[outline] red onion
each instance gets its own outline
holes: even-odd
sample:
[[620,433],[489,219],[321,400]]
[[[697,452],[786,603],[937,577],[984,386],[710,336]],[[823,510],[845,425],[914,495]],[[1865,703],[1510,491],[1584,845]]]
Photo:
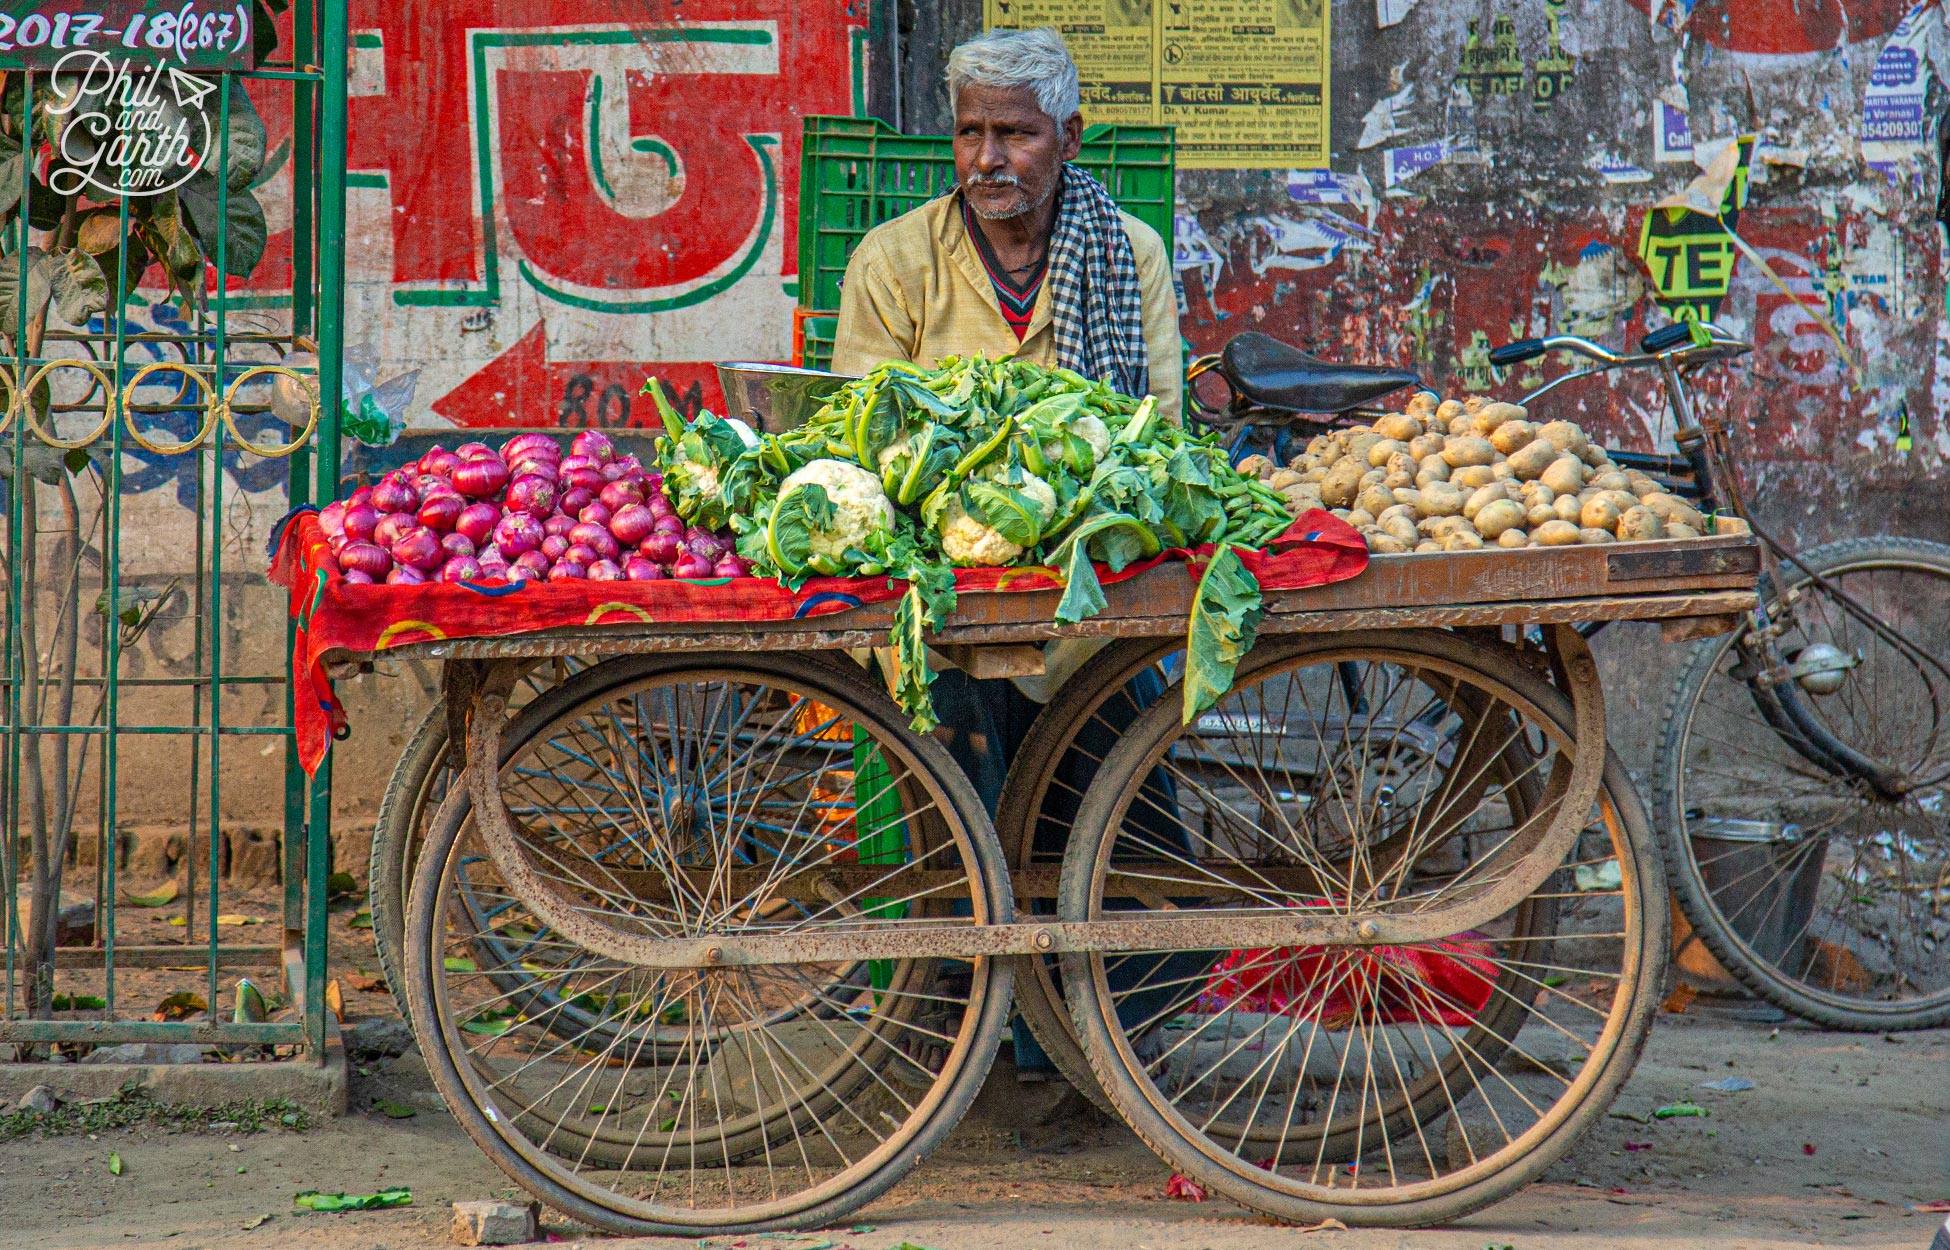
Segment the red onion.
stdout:
[[656,520],[647,507],[639,503],[633,503],[618,509],[608,522],[609,530],[622,545],[629,546],[638,545],[651,535]]
[[655,518],[659,519],[676,515],[674,508],[668,499],[660,493],[650,494],[646,500],[646,506]]
[[372,504],[383,513],[414,512],[420,503],[417,490],[405,480],[390,474],[373,488]]
[[657,518],[653,525],[653,532],[667,534],[681,539],[685,531],[685,526],[683,520],[673,514]]
[[383,576],[392,566],[392,557],[384,548],[369,542],[358,541],[347,544],[337,557],[341,567],[348,572],[357,571],[371,578]]
[[366,573],[356,570],[348,570],[343,575],[343,579],[347,584],[366,585],[374,584],[374,578]]
[[713,577],[714,564],[695,555],[687,554],[677,561],[672,570],[673,576],[680,579],[707,579]]
[[713,570],[713,576],[725,578],[738,578],[750,576],[750,569],[746,562],[740,557],[734,554],[727,554],[715,563]]
[[623,480],[609,482],[601,490],[598,497],[600,502],[613,512],[621,510],[626,505],[643,503],[644,491],[639,483]]
[[676,534],[665,532],[654,532],[641,541],[641,551],[644,556],[660,565],[667,566],[672,565],[685,554],[681,540]]
[[709,530],[699,526],[692,526],[685,532],[685,545],[691,554],[715,564],[719,559],[730,551],[729,544]]
[[551,535],[565,535],[578,523],[572,515],[558,514],[547,518],[542,522],[545,533]]
[[425,571],[437,568],[445,561],[446,555],[433,531],[419,526],[415,526],[405,532],[392,544],[391,553],[397,562]]
[[547,517],[554,510],[556,491],[553,483],[546,479],[532,475],[517,476],[507,487],[506,508],[511,513],[525,513],[538,519]]
[[550,565],[548,557],[538,550],[530,550],[520,555],[510,566],[511,573],[518,568],[530,578],[543,578],[547,576]]
[[346,537],[356,542],[371,538],[381,515],[376,509],[366,502],[351,503],[345,510],[343,516],[343,531]]
[[450,533],[443,536],[440,540],[441,547],[448,558],[459,557],[476,557],[477,550],[474,544],[462,534]]
[[343,501],[336,501],[325,506],[319,513],[319,524],[322,532],[330,539],[338,539],[343,536],[345,515],[348,509],[347,503]]
[[426,580],[425,576],[420,570],[410,566],[401,565],[393,568],[386,576],[386,584],[393,585],[413,585],[424,584]]
[[428,499],[422,504],[417,514],[417,519],[420,524],[441,533],[445,533],[454,529],[458,518],[468,506],[467,502],[458,495],[439,495]]
[[587,567],[586,575],[589,581],[624,581],[623,570],[616,564],[608,559],[599,559]]
[[372,489],[371,485],[364,485],[355,489],[346,502],[351,506],[356,506],[370,503]]
[[605,526],[586,522],[578,522],[569,532],[567,536],[572,544],[586,546],[592,549],[600,558],[611,559],[617,554],[618,544],[616,539]]
[[484,566],[484,577],[490,579],[499,579],[519,584],[530,580],[537,575],[529,568],[519,563],[495,567]]
[[559,480],[574,488],[587,489],[593,493],[598,491],[607,483],[599,468],[592,466],[587,467],[562,468],[559,474]]
[[496,545],[490,544],[483,547],[478,548],[475,555],[485,569],[491,569],[496,566],[506,567],[508,559]]
[[547,435],[533,432],[512,436],[501,448],[502,457],[510,462],[527,457],[542,458],[558,462],[562,457],[562,451],[554,439]]
[[558,534],[551,534],[543,539],[539,548],[540,553],[552,563],[560,559],[568,549],[570,545],[566,537]]
[[458,446],[453,453],[462,461],[468,461],[484,456],[493,456],[497,454],[486,443],[478,441],[471,441]]
[[602,558],[599,551],[585,544],[570,543],[559,560],[579,564],[585,568]]
[[479,580],[483,575],[483,568],[473,557],[456,555],[444,563],[440,569],[440,580],[451,582],[466,580]]
[[490,496],[500,491],[509,481],[507,465],[491,454],[468,461],[453,471],[453,487],[462,494],[476,498]]
[[387,513],[380,518],[373,531],[372,540],[382,546],[389,547],[408,530],[419,527],[415,515],[409,512]]
[[545,536],[544,524],[527,513],[514,512],[501,519],[492,532],[493,541],[505,554],[516,557],[533,552],[540,546]]
[[659,492],[663,491],[664,481],[663,473],[657,471],[647,471],[643,480],[647,491]]
[[556,461],[531,457],[525,457],[509,461],[511,480],[526,476],[539,477],[550,483],[554,482],[558,476]]
[[627,467],[615,461],[611,461],[604,464],[601,469],[606,482],[613,483],[626,478],[629,471]]
[[624,479],[636,482],[640,484],[644,482],[646,476],[642,464],[634,454],[628,455],[619,455],[613,463],[622,466]]
[[435,445],[418,460],[417,465],[419,473],[440,476],[449,476],[461,462],[461,456]]
[[466,505],[458,514],[453,525],[454,531],[464,535],[478,546],[488,539],[502,515],[495,504],[487,502],[476,502]]
[[586,566],[567,560],[561,560],[552,565],[547,575],[547,581],[552,582],[571,580],[580,580],[586,577]]
[[559,508],[564,515],[574,516],[596,499],[595,492],[585,488],[565,486],[559,501]]
[[576,517],[579,522],[594,524],[607,528],[612,519],[612,510],[599,501],[588,504],[577,512]]
[[645,581],[664,580],[668,575],[656,562],[642,556],[632,556],[622,565],[626,580],[635,581]]
[[571,443],[570,454],[589,458],[600,464],[614,459],[616,454],[614,445],[607,435],[597,430],[586,429],[577,434]]

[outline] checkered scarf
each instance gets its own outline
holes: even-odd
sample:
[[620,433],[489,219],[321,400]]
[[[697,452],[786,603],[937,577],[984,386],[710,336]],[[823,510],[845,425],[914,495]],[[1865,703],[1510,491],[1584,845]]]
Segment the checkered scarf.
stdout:
[[1140,397],[1148,393],[1148,353],[1144,337],[1139,277],[1133,251],[1114,201],[1104,185],[1073,163],[1063,166],[1062,199],[1049,249],[1047,281],[1051,284],[1051,306],[1057,361],[1090,379],[1107,378],[1120,393]]

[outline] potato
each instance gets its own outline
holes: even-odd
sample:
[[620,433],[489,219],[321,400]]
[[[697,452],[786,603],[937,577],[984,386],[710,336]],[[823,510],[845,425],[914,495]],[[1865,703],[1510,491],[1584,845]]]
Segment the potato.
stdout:
[[1585,463],[1595,468],[1608,468],[1612,466],[1603,448],[1592,445],[1575,454]]
[[1577,495],[1568,493],[1558,495],[1552,505],[1553,510],[1560,519],[1572,523],[1579,521],[1583,504]]
[[1485,538],[1496,538],[1507,530],[1518,529],[1525,523],[1526,515],[1524,508],[1519,502],[1505,498],[1494,500],[1484,505],[1474,516],[1475,529]]
[[1346,448],[1339,442],[1332,442],[1326,449],[1314,456],[1314,463],[1321,467],[1331,467],[1337,463],[1346,456]]
[[1492,401],[1487,396],[1467,396],[1462,402],[1462,410],[1472,417]]
[[1324,508],[1324,502],[1317,493],[1307,493],[1298,489],[1290,489],[1281,493],[1289,515],[1297,517],[1312,509]]
[[1396,503],[1392,490],[1382,483],[1378,483],[1370,485],[1363,486],[1357,495],[1355,506],[1377,516]]
[[1609,532],[1603,529],[1590,527],[1579,528],[1578,534],[1579,544],[1592,545],[1617,542],[1616,538]]
[[1267,483],[1273,490],[1279,490],[1302,481],[1302,474],[1290,468],[1283,468],[1277,470],[1268,476]]
[[1535,527],[1532,532],[1532,536],[1537,545],[1545,546],[1576,545],[1579,541],[1579,528],[1569,521],[1559,519],[1547,522]]
[[1429,391],[1424,390],[1415,392],[1404,405],[1405,413],[1418,419],[1425,420],[1436,411],[1441,401],[1436,395]]
[[1472,414],[1472,428],[1486,436],[1508,422],[1524,420],[1528,413],[1519,405],[1497,401],[1488,401]]
[[1408,454],[1420,461],[1439,455],[1446,442],[1446,436],[1438,433],[1425,433],[1409,441]]
[[1413,487],[1415,483],[1414,477],[1409,472],[1389,470],[1383,480],[1382,486],[1390,490],[1401,488]]
[[1623,471],[1628,483],[1627,489],[1636,496],[1642,496],[1653,493],[1666,493],[1664,488],[1655,479],[1636,469],[1628,469]]
[[1388,474],[1402,473],[1412,481],[1415,474],[1419,471],[1420,465],[1418,459],[1404,452],[1393,455],[1383,467]]
[[1438,552],[1442,550],[1441,543],[1431,539],[1423,539],[1414,549],[1416,553]]
[[1236,467],[1238,472],[1243,476],[1269,477],[1276,467],[1272,461],[1263,455],[1254,454],[1243,458]]
[[1498,451],[1507,455],[1515,452],[1530,443],[1536,436],[1537,427],[1528,421],[1514,420],[1505,422],[1492,431],[1488,436],[1492,444]]
[[1374,467],[1384,467],[1391,456],[1406,452],[1407,442],[1383,437],[1370,446],[1366,457],[1369,464]]
[[1428,517],[1418,523],[1418,530],[1429,537],[1439,540],[1454,532],[1471,528],[1468,522],[1458,515],[1438,517]]
[[1611,497],[1609,492],[1602,492],[1583,505],[1579,517],[1580,524],[1585,528],[1612,530],[1617,526],[1622,511]]
[[1405,545],[1404,549],[1413,546],[1420,536],[1414,521],[1405,515],[1399,513],[1391,517],[1378,520],[1377,528]]
[[1489,467],[1495,480],[1504,481],[1516,485],[1520,481],[1506,459],[1497,461]]
[[1420,520],[1420,515],[1412,504],[1404,503],[1396,503],[1377,515],[1377,525],[1385,528],[1394,517],[1404,517],[1413,525]]
[[1552,505],[1546,504],[1537,504],[1527,509],[1526,516],[1526,524],[1533,529],[1558,518],[1558,514]]
[[1376,520],[1372,513],[1363,508],[1357,507],[1350,510],[1345,518],[1348,524],[1358,529],[1373,526]]
[[1473,428],[1470,423],[1472,418],[1467,412],[1458,415],[1449,422],[1446,428],[1448,435],[1452,437],[1468,436],[1473,434]]
[[1301,480],[1305,483],[1317,484],[1325,480],[1329,472],[1327,468],[1317,466],[1308,468],[1301,473]]
[[1575,454],[1590,445],[1589,441],[1583,430],[1573,422],[1558,420],[1545,423],[1537,429],[1538,436],[1552,442],[1561,451]]
[[1466,501],[1465,495],[1452,484],[1440,482],[1433,482],[1421,489],[1420,494],[1419,510],[1426,516],[1443,516],[1460,515]]
[[1536,479],[1557,494],[1574,494],[1582,488],[1586,467],[1574,455],[1561,455]]
[[1498,480],[1492,467],[1483,465],[1472,465],[1453,471],[1448,480],[1460,489],[1470,491]]
[[1466,529],[1458,529],[1440,540],[1444,551],[1479,550],[1485,545],[1481,536],[1472,530]]
[[1644,541],[1662,538],[1665,533],[1664,522],[1655,513],[1641,505],[1628,508],[1618,518],[1616,533],[1620,541]]
[[1588,484],[1596,489],[1625,492],[1637,497],[1637,492],[1630,490],[1630,481],[1627,475],[1614,471],[1593,474],[1588,479]]
[[1712,517],[1709,521],[1710,532],[1720,536],[1730,536],[1747,535],[1751,533],[1751,526],[1745,518],[1725,514]]
[[1474,521],[1479,511],[1489,503],[1510,498],[1510,494],[1506,484],[1499,482],[1494,482],[1478,489],[1470,494],[1465,502],[1462,514],[1465,518]]
[[1555,492],[1538,479],[1520,483],[1516,496],[1528,506],[1548,505],[1555,499]]
[[1513,528],[1500,533],[1497,538],[1497,545],[1502,548],[1511,549],[1523,548],[1529,545],[1528,536],[1523,529]]
[[1437,406],[1434,415],[1435,420],[1445,426],[1452,422],[1459,417],[1467,414],[1463,402],[1453,399],[1446,399]]
[[1705,529],[1704,517],[1694,508],[1678,497],[1663,492],[1655,491],[1644,494],[1640,497],[1641,504],[1653,512],[1669,525],[1676,523],[1684,525],[1698,533]]
[[1701,536],[1701,532],[1693,526],[1677,521],[1667,521],[1665,529],[1665,537],[1669,539],[1686,539],[1697,538]]
[[1390,439],[1408,442],[1424,433],[1421,421],[1414,417],[1399,413],[1391,413],[1377,420],[1374,427],[1376,432]]
[[1332,507],[1343,508],[1351,504],[1359,490],[1365,462],[1350,456],[1337,463],[1321,485],[1322,498]]
[[1519,479],[1527,480],[1537,479],[1556,460],[1561,451],[1550,441],[1539,438],[1510,454],[1508,460],[1511,469]]
[[1497,458],[1496,448],[1486,438],[1465,436],[1449,439],[1441,454],[1442,459],[1454,468],[1493,464]]
[[1379,434],[1368,432],[1352,436],[1347,443],[1347,454],[1363,462],[1367,462],[1371,450],[1378,443],[1385,441]]
[[1363,531],[1363,538],[1371,553],[1383,555],[1403,554],[1412,550],[1415,540],[1404,541],[1393,535],[1375,530]]

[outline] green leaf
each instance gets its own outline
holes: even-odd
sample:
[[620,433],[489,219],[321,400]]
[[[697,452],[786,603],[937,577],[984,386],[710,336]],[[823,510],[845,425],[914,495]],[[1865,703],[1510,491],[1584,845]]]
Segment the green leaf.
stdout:
[[106,998],[94,995],[58,993],[52,996],[50,1006],[53,1011],[80,1010],[98,1010],[107,1008]]
[[358,890],[357,881],[350,872],[336,871],[329,874],[326,885],[328,898],[354,893]]
[[1075,624],[1097,614],[1105,608],[1106,602],[1100,583],[1089,557],[1086,543],[1075,543],[1070,546],[1070,557],[1064,573],[1066,585],[1064,593],[1055,613],[1055,621],[1066,625]]
[[443,966],[445,970],[449,972],[469,973],[478,971],[477,965],[471,958],[463,957],[445,957]]
[[856,461],[871,472],[877,472],[882,451],[896,442],[904,432],[905,421],[898,390],[883,384],[877,391],[871,403],[858,412],[855,420],[854,445]]
[[822,485],[809,483],[795,488],[793,495],[810,526],[822,532],[831,531],[839,513]]
[[898,668],[893,694],[900,708],[910,716],[912,728],[918,733],[930,733],[939,723],[934,713],[929,687],[935,679],[928,667],[926,642],[927,622],[923,596],[918,586],[911,585],[897,606],[890,640],[895,652]]
[[1184,722],[1189,723],[1218,702],[1231,687],[1237,665],[1253,644],[1263,608],[1260,586],[1230,544],[1222,544],[1201,578],[1190,616],[1184,677]]
[[1704,1118],[1710,1116],[1709,1110],[1693,1102],[1689,1097],[1675,1104],[1660,1107],[1651,1113],[1653,1119],[1662,1120],[1672,1118]]
[[77,248],[59,254],[50,271],[50,286],[56,312],[69,325],[79,328],[84,327],[92,314],[104,311],[108,304],[108,283],[95,257]]
[[383,1209],[413,1205],[410,1190],[403,1188],[390,1188],[372,1194],[356,1195],[342,1193],[327,1194],[316,1191],[304,1191],[295,1197],[294,1206],[321,1212]]
[[262,258],[268,237],[268,228],[262,206],[249,190],[237,190],[226,198],[218,194],[219,183],[212,172],[206,169],[191,177],[176,192],[185,221],[203,255],[216,261],[220,226],[224,214],[229,216],[223,239],[224,266],[229,275],[239,277],[248,276]]
[[[55,266],[55,260],[41,248],[29,246],[24,255],[24,266],[27,274],[25,320],[30,323],[48,304],[52,295],[52,272]],[[22,254],[0,257],[0,334],[17,335],[23,323],[20,306]]]
[[372,1105],[372,1109],[385,1117],[393,1119],[400,1119],[411,1118],[417,1114],[416,1109],[408,1105],[386,1100],[376,1100]]
[[971,516],[987,525],[1008,541],[1025,550],[1035,546],[1041,537],[1041,512],[1039,507],[1023,493],[997,482],[979,480],[968,483],[963,492],[963,504]]
[[0,225],[10,220],[19,205],[22,191],[23,159],[16,145],[12,154],[0,161]]
[[370,911],[362,909],[356,912],[348,924],[351,929],[363,929],[368,930],[373,929],[374,925]]
[[108,1158],[108,1169],[112,1175],[119,1176],[125,1171],[123,1161],[119,1153],[111,1152]]

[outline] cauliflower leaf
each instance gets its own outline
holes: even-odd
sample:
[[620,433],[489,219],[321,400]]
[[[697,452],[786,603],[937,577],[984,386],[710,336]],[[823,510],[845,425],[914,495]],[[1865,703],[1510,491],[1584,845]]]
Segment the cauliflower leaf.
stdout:
[[1238,663],[1253,646],[1262,613],[1261,587],[1231,544],[1222,544],[1201,577],[1192,608],[1185,655],[1183,721],[1189,723],[1216,704],[1231,687]]

